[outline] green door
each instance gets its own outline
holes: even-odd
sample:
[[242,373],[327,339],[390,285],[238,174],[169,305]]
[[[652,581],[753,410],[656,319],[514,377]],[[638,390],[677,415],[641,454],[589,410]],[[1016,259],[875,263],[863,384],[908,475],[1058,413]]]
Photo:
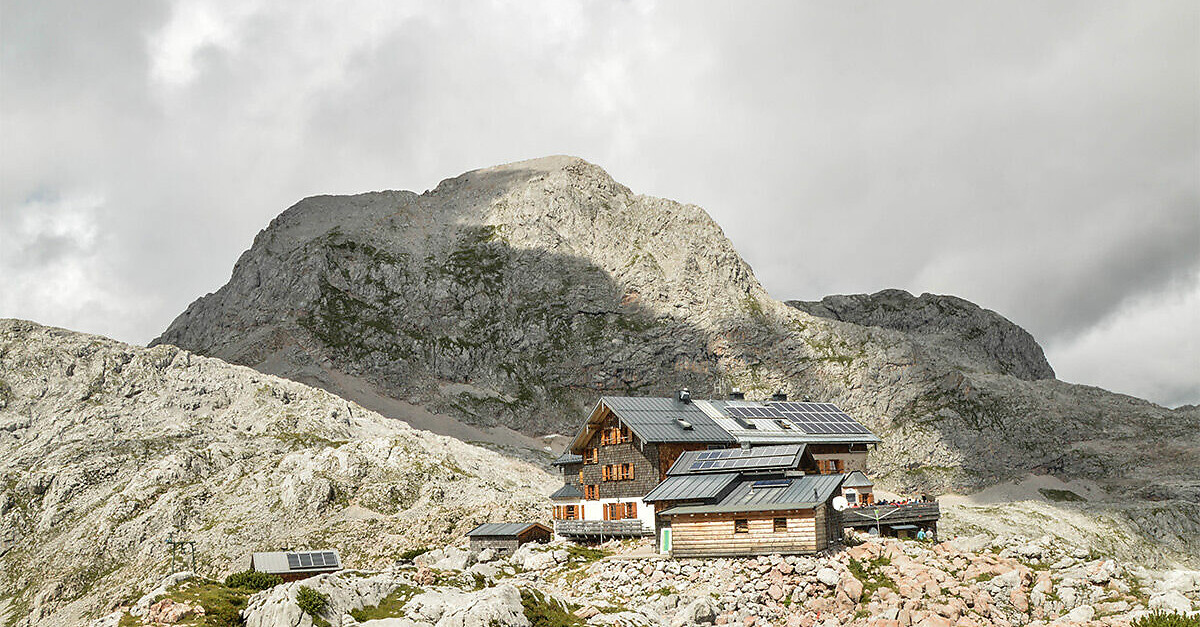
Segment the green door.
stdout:
[[671,549],[671,529],[669,527],[660,529],[660,553],[665,554],[669,554]]

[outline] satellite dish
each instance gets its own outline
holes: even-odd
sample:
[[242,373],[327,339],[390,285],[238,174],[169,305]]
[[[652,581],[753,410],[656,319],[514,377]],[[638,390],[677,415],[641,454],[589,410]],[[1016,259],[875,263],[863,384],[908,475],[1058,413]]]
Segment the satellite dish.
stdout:
[[842,511],[846,510],[850,506],[845,496],[839,495],[834,498],[832,502],[834,509],[838,511]]

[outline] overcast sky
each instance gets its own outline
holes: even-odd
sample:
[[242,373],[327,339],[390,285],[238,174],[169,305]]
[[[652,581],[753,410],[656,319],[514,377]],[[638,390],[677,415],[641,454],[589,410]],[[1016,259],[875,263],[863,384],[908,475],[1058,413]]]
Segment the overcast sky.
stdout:
[[805,299],[891,288],[959,295],[1005,315],[1037,336],[1061,379],[1098,385],[1170,405],[1200,401],[1200,6],[1184,2],[836,2],[807,3],[433,2],[63,2],[3,1],[0,21],[0,313],[145,344],[194,299],[223,285],[239,255],[272,217],[307,194],[426,188],[469,169],[551,154],[574,154],[601,165],[635,191],[700,204],[718,221],[775,297]]

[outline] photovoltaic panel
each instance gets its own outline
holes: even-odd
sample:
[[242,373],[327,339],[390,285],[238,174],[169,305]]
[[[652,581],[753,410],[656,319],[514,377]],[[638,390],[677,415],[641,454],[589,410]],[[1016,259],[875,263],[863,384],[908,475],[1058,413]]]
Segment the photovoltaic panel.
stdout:
[[797,454],[801,451],[801,445],[781,445],[743,449],[739,448],[700,452],[688,468],[688,472],[743,470],[788,467],[795,463]]
[[286,554],[287,561],[290,569],[297,570],[316,568],[338,567],[338,562],[336,553],[332,552],[295,552]]
[[788,420],[807,433],[816,434],[867,434],[871,432],[831,403],[789,402],[771,402],[770,406],[781,414]]

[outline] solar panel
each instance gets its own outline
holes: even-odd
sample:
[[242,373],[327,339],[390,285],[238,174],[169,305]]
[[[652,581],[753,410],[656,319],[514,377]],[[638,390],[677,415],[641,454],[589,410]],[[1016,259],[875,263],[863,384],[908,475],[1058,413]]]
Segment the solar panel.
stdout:
[[738,448],[716,450],[698,454],[688,467],[689,472],[712,470],[737,470],[786,467],[794,463],[796,455],[800,452],[801,445],[782,445],[751,448],[746,449]]
[[871,432],[832,403],[791,402],[772,402],[768,405],[775,411],[807,433],[814,434],[867,434]]
[[774,480],[766,480],[756,481],[751,485],[751,489],[772,488],[777,488],[788,487],[791,482],[787,479],[778,479]]
[[287,553],[286,556],[288,563],[290,569],[295,570],[318,568],[339,567],[336,553],[329,551],[327,552],[301,552]]

